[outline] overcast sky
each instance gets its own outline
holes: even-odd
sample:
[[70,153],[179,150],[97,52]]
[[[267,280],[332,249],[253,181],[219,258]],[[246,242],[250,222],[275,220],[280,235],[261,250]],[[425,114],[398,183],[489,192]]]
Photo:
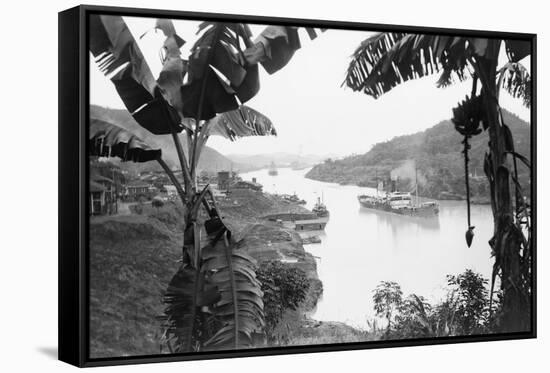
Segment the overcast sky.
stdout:
[[[278,133],[278,137],[250,137],[233,142],[219,137],[210,137],[208,145],[225,154],[238,153],[253,154],[279,152],[326,155],[331,154],[342,156],[354,153],[366,153],[374,143],[388,140],[395,136],[412,133],[431,127],[440,121],[451,117],[451,109],[471,91],[471,80],[443,89],[435,87],[436,75],[404,83],[376,100],[369,96],[341,87],[351,55],[360,42],[372,34],[368,32],[333,30],[328,30],[312,42],[301,29],[302,48],[298,50],[287,66],[273,75],[269,75],[260,67],[260,92],[246,104],[268,116],[274,123]],[[156,77],[160,71],[159,49],[165,39],[162,32],[149,32],[143,38],[139,37],[154,27],[154,19],[124,17]],[[100,73],[92,59],[90,73],[90,103],[113,108],[125,108],[110,81]],[[187,41],[182,50],[185,59],[196,38],[195,33],[198,22],[174,21],[178,34]],[[521,102],[502,92],[501,105],[519,116],[529,122],[529,110],[522,106]],[[266,26],[252,26],[252,31],[256,36]]]

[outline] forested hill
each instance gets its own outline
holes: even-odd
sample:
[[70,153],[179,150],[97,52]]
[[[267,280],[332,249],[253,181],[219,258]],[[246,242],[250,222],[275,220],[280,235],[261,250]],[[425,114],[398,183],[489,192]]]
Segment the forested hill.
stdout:
[[[124,128],[135,134],[151,146],[155,148],[161,148],[163,157],[171,167],[179,168],[179,163],[173,141],[170,135],[154,135],[139,125],[126,110],[106,108],[100,106],[90,105],[90,117],[105,120]],[[234,162],[210,147],[206,146],[202,151],[200,160],[198,166],[198,170],[217,171],[234,169],[243,171],[249,167]],[[155,162],[142,163],[138,164],[128,162],[124,164],[125,168],[139,169],[140,172],[151,170],[160,170],[160,166]]]
[[[382,179],[398,175],[401,190],[414,190],[415,164],[418,172],[419,193],[424,196],[438,199],[463,198],[465,194],[463,146],[461,142],[463,137],[455,131],[451,120],[445,120],[422,132],[396,137],[388,141],[375,144],[370,151],[361,155],[354,155],[338,160],[328,160],[314,167],[307,173],[306,177],[317,180],[345,184],[354,184],[362,186],[376,186],[376,178]],[[483,170],[484,155],[488,147],[488,133],[486,131],[471,139],[470,168],[472,179],[472,195],[477,202],[485,202],[488,198],[488,187]],[[513,135],[517,152],[530,158],[530,125],[512,113],[503,111],[504,121],[510,128]],[[528,170],[520,164],[520,179],[528,190],[529,177]]]

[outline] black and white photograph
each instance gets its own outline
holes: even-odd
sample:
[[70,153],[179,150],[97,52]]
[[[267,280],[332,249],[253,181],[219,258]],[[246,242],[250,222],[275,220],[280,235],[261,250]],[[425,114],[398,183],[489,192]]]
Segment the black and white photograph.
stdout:
[[314,23],[242,22],[220,19],[142,16],[95,12],[87,16],[88,79],[87,126],[87,331],[89,359],[205,353],[309,346],[438,341],[489,336],[534,334],[534,178],[532,110],[533,40],[531,33],[511,36],[414,29],[339,27]]

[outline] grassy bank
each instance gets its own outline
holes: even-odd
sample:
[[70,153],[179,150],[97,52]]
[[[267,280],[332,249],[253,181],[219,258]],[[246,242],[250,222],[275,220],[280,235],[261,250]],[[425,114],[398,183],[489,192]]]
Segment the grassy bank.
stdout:
[[[90,223],[90,343],[92,357],[142,355],[159,353],[160,324],[156,318],[163,313],[162,296],[172,276],[178,269],[182,243],[181,206],[171,202],[158,209],[146,203],[139,209],[131,208],[132,215],[92,217]],[[291,330],[284,336],[285,344],[307,344],[316,339],[323,343],[366,339],[361,333],[341,323],[316,323],[307,317],[314,309],[322,293],[322,284],[317,275],[317,269],[314,257],[305,251],[298,233],[262,218],[266,215],[289,211],[298,213],[307,212],[302,206],[292,205],[275,196],[247,190],[241,190],[233,192],[229,199],[219,203],[221,215],[238,239],[246,236],[243,248],[259,262],[281,260],[304,271],[311,284],[305,301],[300,310],[286,313],[280,329]]]

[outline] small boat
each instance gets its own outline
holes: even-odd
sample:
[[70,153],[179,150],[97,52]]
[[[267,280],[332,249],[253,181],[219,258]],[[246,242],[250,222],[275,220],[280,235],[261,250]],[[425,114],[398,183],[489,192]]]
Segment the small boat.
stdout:
[[289,194],[284,194],[280,196],[284,199],[282,200],[284,200],[291,203],[296,203],[301,205],[306,204],[306,201],[302,199],[300,199],[296,193],[295,193],[291,195]]
[[316,214],[319,217],[328,217],[330,214],[327,208],[326,209],[326,205],[323,204],[320,198],[318,198],[317,202],[312,209],[312,212]]
[[317,201],[312,209],[312,213],[315,215],[311,218],[305,219],[295,221],[295,230],[300,231],[323,230],[328,222],[330,217],[330,213],[326,207],[322,202],[319,197]]
[[268,173],[270,176],[274,176],[278,175],[278,171],[274,162],[271,162],[270,169],[269,167]]

